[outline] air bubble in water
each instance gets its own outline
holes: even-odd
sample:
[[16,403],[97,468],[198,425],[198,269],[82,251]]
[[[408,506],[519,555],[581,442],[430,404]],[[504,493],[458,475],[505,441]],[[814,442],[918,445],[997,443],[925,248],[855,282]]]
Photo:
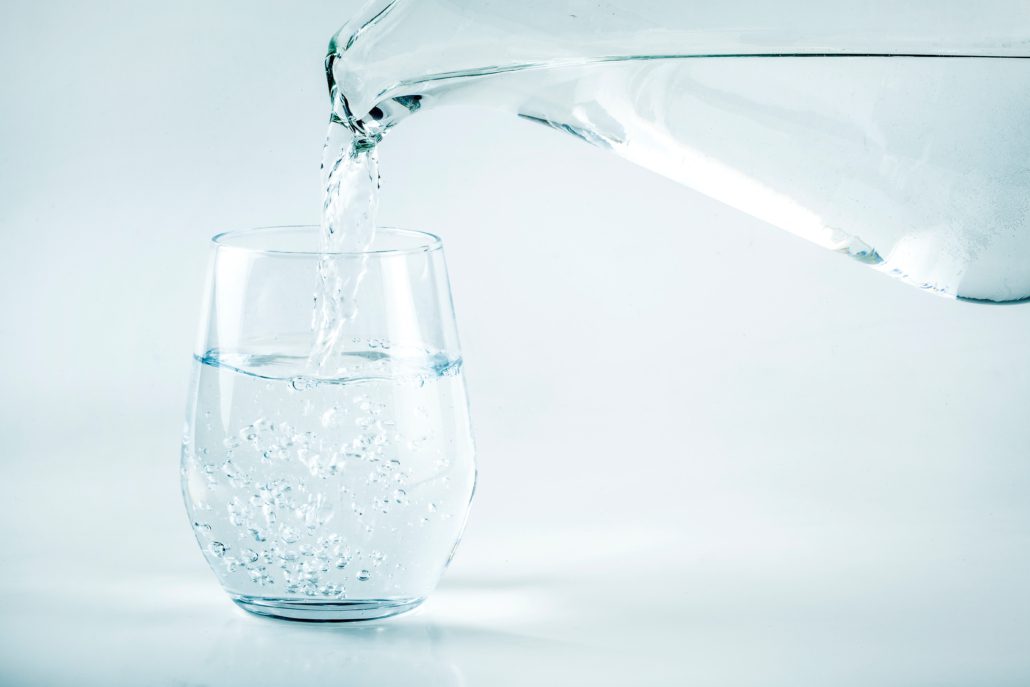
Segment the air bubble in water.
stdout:
[[249,573],[251,581],[259,585],[264,586],[270,585],[274,583],[274,581],[263,568],[252,570]]
[[222,558],[225,554],[229,547],[218,541],[212,541],[209,546],[209,550],[215,557]]
[[356,579],[363,582],[369,580],[371,576],[369,571],[367,569],[363,569],[357,574]]
[[345,411],[334,405],[325,411],[321,416],[320,421],[323,427],[328,428],[333,428],[339,425],[345,412]]

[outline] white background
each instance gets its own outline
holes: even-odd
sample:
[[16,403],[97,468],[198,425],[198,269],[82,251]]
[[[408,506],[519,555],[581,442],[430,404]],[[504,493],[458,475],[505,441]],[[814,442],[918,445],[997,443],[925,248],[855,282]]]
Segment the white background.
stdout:
[[0,558],[0,684],[441,684],[1006,685],[1030,680],[1030,306],[975,306],[938,299],[801,241],[579,142],[499,113],[460,109],[425,112],[397,128],[382,146],[382,222],[434,231],[446,241],[479,451],[480,483],[465,541],[437,594],[415,615],[363,627],[312,628],[250,618],[230,605],[196,548],[178,493],[178,447],[209,236],[224,229],[318,221],[318,164],[328,107],[322,64],[327,37],[357,8],[355,2],[5,2],[0,7],[0,307],[2,519]]

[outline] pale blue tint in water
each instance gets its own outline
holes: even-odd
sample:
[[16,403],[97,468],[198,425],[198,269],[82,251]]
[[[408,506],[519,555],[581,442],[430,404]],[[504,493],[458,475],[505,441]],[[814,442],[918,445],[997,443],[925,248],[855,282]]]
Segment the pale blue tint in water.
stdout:
[[327,379],[307,376],[305,356],[243,355],[211,351],[194,360],[194,392],[183,449],[183,488],[189,515],[204,554],[225,588],[239,600],[315,602],[417,602],[435,586],[460,535],[474,483],[473,450],[460,360],[404,358],[382,351],[346,356],[339,366],[350,374]]

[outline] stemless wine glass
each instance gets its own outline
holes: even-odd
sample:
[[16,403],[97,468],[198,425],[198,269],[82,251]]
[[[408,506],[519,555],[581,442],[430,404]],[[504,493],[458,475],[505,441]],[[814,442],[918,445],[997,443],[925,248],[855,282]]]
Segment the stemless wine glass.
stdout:
[[[431,234],[383,227],[364,252],[321,253],[318,227],[273,227],[216,235],[197,349],[182,452],[182,485],[187,511],[205,558],[234,602],[253,613],[297,620],[340,621],[381,618],[415,608],[435,586],[461,536],[475,482],[474,456],[458,340],[441,241]],[[326,299],[335,302],[335,320],[325,322]]]

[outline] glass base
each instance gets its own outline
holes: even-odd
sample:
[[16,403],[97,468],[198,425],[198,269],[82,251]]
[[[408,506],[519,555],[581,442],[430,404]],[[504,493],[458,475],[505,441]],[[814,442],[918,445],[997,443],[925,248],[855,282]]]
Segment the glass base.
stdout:
[[342,600],[338,601],[283,599],[232,595],[232,599],[238,606],[251,613],[262,616],[304,622],[349,622],[379,619],[397,615],[412,610],[422,603],[423,598],[401,599],[382,599]]

